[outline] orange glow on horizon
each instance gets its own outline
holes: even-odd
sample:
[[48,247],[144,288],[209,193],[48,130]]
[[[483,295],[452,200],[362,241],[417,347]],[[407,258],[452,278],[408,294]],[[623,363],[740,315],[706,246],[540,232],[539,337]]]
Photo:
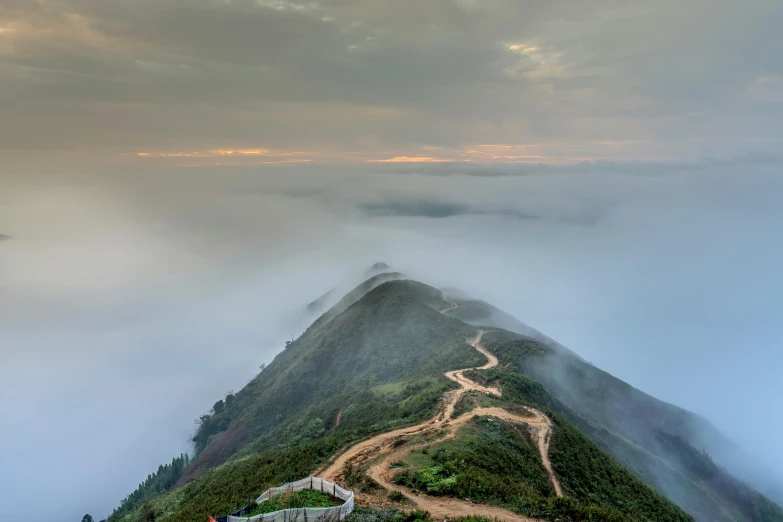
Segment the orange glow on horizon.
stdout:
[[212,149],[214,150],[186,152],[158,152],[154,153],[148,152],[140,152],[136,153],[137,156],[146,157],[212,157],[235,156],[263,156],[268,155],[283,156],[303,154],[299,152],[289,153],[275,153],[267,149]]
[[294,160],[263,161],[243,162],[223,162],[219,161],[215,162],[193,163],[181,164],[172,164],[171,167],[198,167],[221,166],[243,166],[266,165],[276,165],[299,164],[303,164],[312,163],[313,160],[307,159],[298,159]]
[[344,163],[405,164],[444,164],[448,163],[477,164],[570,164],[606,158],[601,155],[589,158],[583,153],[592,148],[629,142],[586,142],[575,148],[573,143],[536,143],[518,144],[488,143],[468,144],[460,148],[449,148],[423,145],[394,156],[395,151],[387,151],[385,158],[383,152],[375,151],[349,150],[324,144],[315,145],[312,150],[304,151],[279,150],[263,148],[221,148],[187,151],[136,152],[127,154],[148,160],[173,160],[179,158],[194,160],[182,166],[235,165],[269,165],[291,163],[323,163],[327,164]]
[[393,158],[383,159],[367,160],[367,162],[376,163],[443,163],[460,161],[462,160],[458,160],[441,158],[421,156],[398,156]]
[[490,157],[493,159],[506,160],[550,160],[555,159],[551,156],[531,155],[494,155]]

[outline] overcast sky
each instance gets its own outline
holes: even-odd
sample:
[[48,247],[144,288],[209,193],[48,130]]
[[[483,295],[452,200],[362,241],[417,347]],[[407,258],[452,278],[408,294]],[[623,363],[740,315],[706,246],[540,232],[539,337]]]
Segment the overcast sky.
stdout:
[[[0,5],[0,367],[5,381],[0,389],[0,512],[27,520],[79,520],[86,511],[101,520],[158,465],[185,450],[194,419],[230,389],[236,391],[306,323],[300,306],[382,260],[427,283],[459,287],[504,309],[638,388],[702,414],[751,453],[763,454],[772,468],[783,469],[778,443],[783,434],[783,420],[776,398],[781,396],[783,280],[783,210],[778,202],[783,191],[783,3],[777,0],[729,1],[330,0],[295,4],[281,0],[1,0]],[[738,411],[758,428],[737,423]]]
[[[778,149],[783,133],[783,35],[783,4],[778,0],[600,0],[587,2],[580,0],[330,0],[297,3],[280,0],[5,0],[0,5],[0,150],[24,156],[54,150],[108,155],[180,154],[168,159],[185,163],[218,161],[216,150],[234,161],[315,161],[378,160],[402,157],[483,161],[573,161],[581,159],[681,159]],[[226,156],[226,151],[257,151],[249,157]]]

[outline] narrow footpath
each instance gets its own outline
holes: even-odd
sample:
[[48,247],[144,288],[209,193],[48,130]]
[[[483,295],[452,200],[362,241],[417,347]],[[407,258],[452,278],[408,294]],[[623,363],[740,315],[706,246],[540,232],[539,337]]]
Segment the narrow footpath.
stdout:
[[[542,412],[526,406],[529,415],[525,416],[496,407],[477,408],[453,419],[454,407],[465,393],[475,391],[498,397],[502,395],[501,390],[480,385],[464,376],[465,371],[495,368],[499,360],[480,343],[485,331],[481,330],[475,338],[466,341],[488,358],[488,363],[482,366],[446,372],[445,376],[459,385],[459,389],[446,392],[443,397],[444,407],[436,417],[417,425],[384,433],[358,443],[349,447],[316,475],[334,482],[343,480],[347,465],[358,466],[372,461],[380,455],[385,455],[381,459],[373,463],[368,470],[368,475],[386,489],[403,493],[420,509],[429,511],[433,517],[443,519],[472,515],[481,515],[520,522],[537,520],[519,515],[505,509],[455,498],[433,497],[420,492],[414,493],[408,488],[393,484],[394,474],[398,471],[390,468],[390,463],[400,460],[413,450],[455,438],[458,428],[477,416],[490,416],[505,421],[526,425],[537,448],[557,496],[562,496],[562,488],[552,469],[548,454],[553,422]],[[447,434],[431,442],[397,449],[401,441],[417,435],[434,435],[440,430],[445,430]],[[442,312],[450,311],[458,306],[451,301],[451,306]]]

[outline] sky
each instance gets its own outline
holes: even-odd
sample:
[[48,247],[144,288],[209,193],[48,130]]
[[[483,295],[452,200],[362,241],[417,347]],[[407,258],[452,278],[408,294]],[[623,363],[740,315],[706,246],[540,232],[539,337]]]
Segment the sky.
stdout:
[[0,150],[18,160],[56,151],[70,159],[118,158],[186,164],[409,160],[532,163],[595,160],[682,160],[780,149],[783,132],[783,40],[778,29],[783,21],[783,5],[777,0],[599,0],[588,2],[580,0],[330,0],[298,3],[280,0],[4,0],[0,5]]
[[[79,520],[87,511],[100,521],[158,465],[187,450],[194,420],[226,392],[239,390],[308,321],[301,307],[339,283],[346,287],[378,260],[432,285],[458,288],[498,306],[637,388],[703,415],[748,451],[780,470],[783,418],[774,398],[782,396],[783,280],[780,276],[783,178],[783,4],[776,0],[700,1],[336,0],[300,3],[277,0],[1,0],[0,22],[0,363],[5,381],[0,393],[0,512],[29,520]],[[736,422],[739,410],[755,427]]]

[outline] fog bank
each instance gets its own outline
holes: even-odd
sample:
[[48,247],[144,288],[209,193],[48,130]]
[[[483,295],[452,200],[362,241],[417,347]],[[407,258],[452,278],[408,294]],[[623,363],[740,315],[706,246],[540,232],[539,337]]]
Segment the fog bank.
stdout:
[[[705,416],[752,455],[757,455],[774,468],[783,468],[777,442],[783,434],[783,416],[774,401],[783,394],[780,382],[783,296],[783,246],[777,239],[783,224],[781,164],[771,160],[680,165],[596,164],[566,167],[469,167],[457,165],[390,167],[274,168],[270,167],[71,171],[52,168],[4,176],[0,205],[0,285],[0,362],[7,380],[0,394],[0,458],[7,471],[0,480],[5,514],[13,518],[78,520],[86,511],[101,520],[156,467],[187,448],[194,419],[228,391],[240,389],[281,348],[285,340],[307,326],[303,307],[337,285],[346,290],[375,261],[384,261],[409,276],[439,287],[454,287],[489,302],[552,337],[596,365],[648,393]],[[737,411],[753,424],[737,423]]]

